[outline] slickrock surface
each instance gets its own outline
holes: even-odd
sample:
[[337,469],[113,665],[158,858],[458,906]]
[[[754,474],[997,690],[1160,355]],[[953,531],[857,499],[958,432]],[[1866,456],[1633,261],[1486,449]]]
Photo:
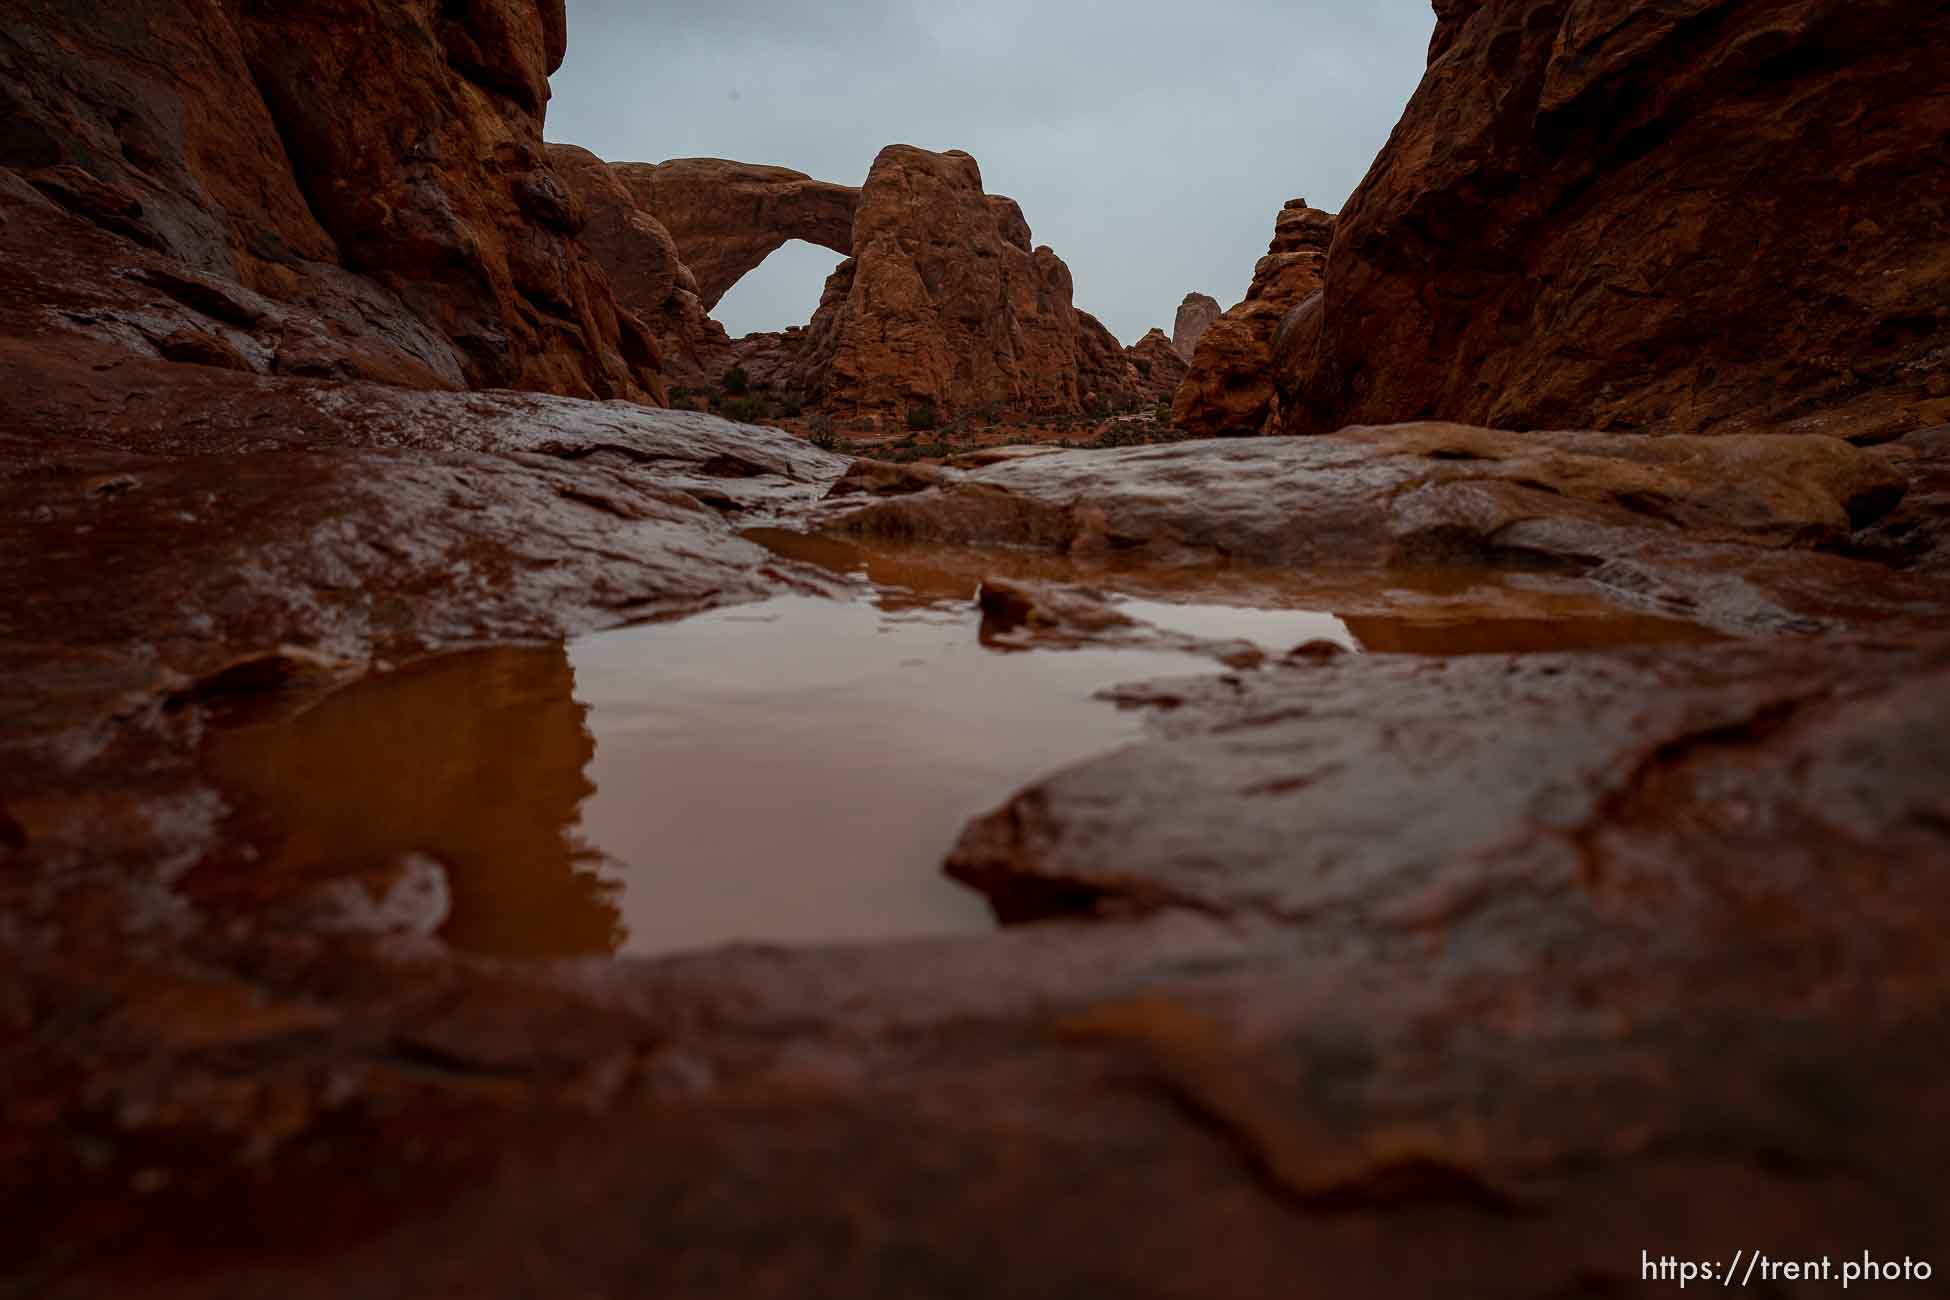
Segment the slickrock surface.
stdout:
[[1198,341],[1209,327],[1222,313],[1223,309],[1216,299],[1206,294],[1195,292],[1186,295],[1175,316],[1171,345],[1188,364],[1194,355]]
[[1247,436],[1270,431],[1280,416],[1272,363],[1276,335],[1289,315],[1319,290],[1335,228],[1335,216],[1309,207],[1303,199],[1293,199],[1280,212],[1268,254],[1259,261],[1245,299],[1212,322],[1200,333],[1187,374],[1173,398],[1173,424],[1194,433],[1209,436]]
[[854,249],[854,219],[863,194],[859,188],[820,181],[788,168],[692,157],[660,163],[615,163],[614,172],[642,206],[670,232],[682,261],[693,272],[704,309],[712,310],[731,287],[790,239],[800,239],[846,255]]
[[571,145],[548,144],[546,157],[588,214],[580,239],[606,270],[619,303],[648,325],[659,346],[664,376],[672,383],[694,387],[717,379],[733,363],[732,344],[723,326],[709,316],[693,272],[685,265],[671,233],[642,206],[616,173],[596,155]]
[[1287,432],[1329,431],[1345,424],[1440,418],[1511,428],[1587,427],[1689,432],[1789,429],[1873,437],[1950,421],[1950,149],[1950,103],[1939,91],[1950,16],[1941,6],[1848,0],[1710,1],[1630,8],[1540,0],[1442,4],[1428,72],[1391,139],[1341,216],[1319,318],[1304,323],[1279,369]]
[[[86,322],[136,351],[235,366],[237,347],[212,346],[206,336],[251,315],[253,325],[287,312],[297,323],[272,325],[292,346],[241,356],[248,369],[351,374],[428,386],[510,386],[584,396],[649,397],[660,391],[655,346],[640,325],[619,312],[602,271],[574,240],[582,216],[542,155],[540,126],[548,73],[561,61],[565,41],[561,0],[478,0],[436,9],[363,0],[329,4],[131,1],[108,6],[27,5],[0,34],[8,125],[0,155],[9,208],[25,207],[28,189],[70,220],[39,214],[0,227],[10,290],[20,293],[23,273],[47,310],[87,312],[113,264],[206,285],[157,291],[218,318],[173,342],[125,319]],[[247,309],[219,301],[241,289]]]
[[835,486],[823,527],[846,535],[1111,553],[1173,563],[1221,559],[1310,569],[1467,566],[1578,573],[1630,605],[1694,620],[1736,634],[1819,629],[1865,618],[1939,617],[1934,589],[1883,568],[1809,548],[1847,548],[1854,534],[1890,513],[1908,484],[1889,456],[1819,436],[1638,439],[1586,433],[1509,434],[1448,424],[1351,429],[1330,437],[1211,442],[1020,457],[967,472],[943,470],[890,483],[864,504],[845,491],[862,466]]

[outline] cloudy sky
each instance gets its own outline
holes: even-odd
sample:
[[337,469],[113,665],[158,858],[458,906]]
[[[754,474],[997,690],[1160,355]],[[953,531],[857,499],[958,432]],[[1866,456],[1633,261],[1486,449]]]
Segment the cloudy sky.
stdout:
[[[898,142],[973,153],[990,191],[1018,199],[1039,243],[1049,243],[1073,269],[1077,305],[1095,313],[1127,344],[1154,325],[1167,329],[1185,292],[1206,291],[1228,306],[1241,297],[1282,203],[1294,196],[1336,210],[1360,180],[1418,82],[1434,20],[1426,0],[651,0],[568,0],[571,48],[555,82],[546,135],[624,162],[706,155],[789,166],[826,180],[859,185],[881,145]],[[837,255],[793,242],[734,287],[716,313],[734,335],[806,322]]]

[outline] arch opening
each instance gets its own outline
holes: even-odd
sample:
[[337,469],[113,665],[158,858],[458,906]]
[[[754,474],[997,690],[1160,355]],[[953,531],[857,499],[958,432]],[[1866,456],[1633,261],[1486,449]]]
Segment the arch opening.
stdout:
[[807,324],[818,307],[826,280],[846,255],[799,239],[791,239],[769,255],[758,266],[740,278],[723,296],[711,313],[734,340],[755,333],[776,332]]

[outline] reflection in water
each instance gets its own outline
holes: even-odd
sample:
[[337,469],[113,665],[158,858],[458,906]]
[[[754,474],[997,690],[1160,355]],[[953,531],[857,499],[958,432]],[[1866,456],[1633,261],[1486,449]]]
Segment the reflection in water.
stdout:
[[1210,640],[1243,639],[1275,652],[1292,649],[1312,641],[1330,641],[1353,651],[1362,648],[1345,621],[1329,613],[1297,609],[1266,609],[1225,605],[1180,604],[1151,600],[1118,600],[1115,608],[1122,614],[1154,626]]
[[1611,611],[1585,593],[1524,588],[1464,574],[1352,592],[1346,620],[1305,608],[1314,575],[1079,571],[1063,559],[912,547],[864,549],[847,543],[773,533],[753,536],[786,557],[845,577],[852,598],[790,596],[545,647],[455,653],[372,678],[307,705],[274,702],[218,720],[206,745],[206,767],[264,857],[245,871],[205,865],[184,887],[214,910],[281,906],[356,886],[374,892],[442,870],[452,907],[440,933],[458,948],[509,956],[668,952],[740,941],[799,943],[866,940],[986,929],[987,907],[938,870],[960,827],[1037,777],[1139,737],[1143,719],[1092,698],[1116,683],[1213,669],[1211,660],[1154,649],[1077,649],[998,653],[984,646],[974,596],[984,573],[1101,586],[1120,614],[1200,639],[1250,639],[1275,655],[1307,641],[1332,640],[1357,650],[1436,653],[1583,648],[1710,636],[1687,624]]
[[998,655],[979,644],[979,612],[966,600],[893,614],[866,600],[788,597],[663,625],[600,634],[570,647],[598,746],[593,772],[598,792],[584,808],[583,833],[626,866],[621,899],[631,952],[660,952],[732,941],[823,942],[974,931],[990,925],[986,904],[942,875],[938,867],[963,824],[1040,774],[1138,738],[1142,720],[1091,697],[1124,678],[1196,671],[1210,662],[1177,654],[1098,650]]
[[510,956],[611,952],[621,940],[615,885],[600,875],[598,855],[573,834],[579,806],[593,790],[583,773],[594,752],[565,649],[558,646],[458,652],[370,678],[290,716],[234,717],[212,730],[205,748],[205,768],[243,819],[243,828],[264,854],[243,882],[195,876],[185,886],[207,903],[245,902],[234,895],[246,886],[259,900],[295,897],[333,877],[387,878],[403,854],[422,854],[447,871],[452,912],[441,934],[458,947]]

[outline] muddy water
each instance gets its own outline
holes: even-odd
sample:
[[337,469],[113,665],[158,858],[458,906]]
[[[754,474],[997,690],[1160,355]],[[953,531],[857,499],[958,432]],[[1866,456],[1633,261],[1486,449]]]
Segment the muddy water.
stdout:
[[[256,853],[248,871],[194,877],[195,900],[211,909],[276,915],[315,927],[422,929],[468,951],[523,957],[692,950],[733,942],[816,944],[977,931],[991,924],[985,904],[940,874],[938,865],[963,824],[1041,774],[1139,738],[1143,720],[1092,697],[1106,687],[1144,677],[1216,670],[1209,658],[1154,649],[1025,649],[986,642],[974,600],[981,564],[941,553],[865,551],[773,536],[774,550],[838,578],[837,596],[796,595],[542,647],[500,648],[447,655],[377,675],[325,697],[235,713],[212,730],[205,762]],[[1697,629],[1590,609],[1566,592],[1476,586],[1399,589],[1347,619],[1296,604],[1306,593],[1229,581],[1215,601],[1198,575],[1077,574],[1024,558],[1038,578],[1097,580],[1119,613],[1163,629],[1211,640],[1250,639],[1276,655],[1308,640],[1436,653],[1692,639]]]

